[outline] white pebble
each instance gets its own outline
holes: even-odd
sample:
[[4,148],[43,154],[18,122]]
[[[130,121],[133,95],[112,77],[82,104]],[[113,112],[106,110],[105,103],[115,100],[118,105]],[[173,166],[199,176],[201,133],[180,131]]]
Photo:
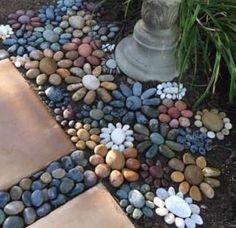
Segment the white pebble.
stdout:
[[232,129],[232,124],[230,123],[225,123],[225,128],[229,130]]
[[185,227],[185,223],[183,219],[178,217],[176,217],[175,220],[175,224],[177,228],[184,228]]
[[107,142],[106,146],[109,150],[113,145],[113,142],[112,141],[108,143]]
[[223,121],[225,123],[230,123],[230,119],[228,118],[224,118]]
[[179,192],[175,195],[183,199],[184,196],[182,192]]
[[169,193],[165,190],[167,189],[162,188],[158,188],[156,191],[156,193],[157,197],[158,197],[163,200],[167,199],[169,197]]
[[178,83],[174,82],[171,84],[175,87],[178,87]]
[[165,99],[166,96],[163,92],[160,96],[161,99]]
[[162,94],[162,90],[157,90],[157,93],[155,94],[160,95]]
[[192,214],[191,219],[198,225],[203,225],[203,221],[200,215],[196,214]]
[[173,187],[169,187],[168,192],[170,197],[171,196],[172,196],[176,194],[175,189]]
[[130,126],[126,124],[126,125],[123,126],[122,130],[127,131],[130,127]]
[[119,150],[119,149],[118,145],[113,145],[112,148],[112,150]]
[[207,133],[207,131],[208,131],[206,127],[201,127],[200,130],[202,133]]
[[163,208],[157,208],[155,211],[157,215],[162,216],[163,216],[167,215],[169,211],[167,210],[169,209]]
[[175,221],[175,217],[172,213],[168,213],[164,218],[164,221],[168,224],[170,225],[174,223]]
[[199,128],[202,127],[202,122],[200,120],[196,120],[194,123],[195,126]]
[[[178,95],[174,94],[172,96],[173,101],[174,100],[176,100]],[[182,98],[181,96],[180,101]]]
[[208,138],[213,139],[216,137],[215,133],[212,131],[208,131],[207,134]]
[[224,139],[224,134],[221,132],[217,132],[216,135],[217,139],[222,140]]
[[198,205],[194,204],[190,204],[189,206],[191,210],[192,213],[195,214],[200,214],[200,207]]
[[133,142],[134,140],[134,138],[130,136],[127,136],[126,139],[126,141]]
[[160,208],[164,208],[165,206],[165,202],[161,199],[157,197],[155,197],[153,202],[156,206]]
[[124,133],[128,136],[129,135],[133,135],[133,130],[128,130]]
[[158,84],[160,85],[157,85],[157,89],[160,90],[164,89],[163,88],[162,84]]
[[171,94],[167,94],[166,97],[166,98],[171,99],[172,99],[172,95]]
[[225,135],[229,135],[229,130],[225,128],[223,128],[221,132]]
[[197,120],[201,120],[201,115],[196,115],[193,117]]
[[164,83],[162,83],[162,87],[165,88],[167,87],[167,85],[164,81]]
[[111,129],[109,128],[103,128],[102,127],[101,132],[110,134],[111,133]]
[[112,130],[112,132],[115,128],[115,126],[111,123],[109,123],[108,126],[108,128]]
[[22,64],[20,64],[22,63],[17,61],[14,63],[17,68],[21,67]]
[[123,152],[125,150],[125,146],[122,144],[120,145],[119,146],[119,151]]
[[172,87],[172,83],[170,82],[166,82],[166,86],[168,87]]
[[109,139],[110,139],[110,134],[106,133],[102,133],[101,135],[100,133],[100,138]]
[[104,144],[104,145],[108,143],[109,141],[110,143],[110,139],[108,138],[104,139],[103,138],[100,142],[100,144]]
[[126,141],[125,140],[124,144],[126,147],[130,147],[133,148],[133,146],[134,146],[132,142]]
[[187,228],[196,228],[196,224],[195,223],[192,219],[188,218],[185,219],[185,224]]
[[184,199],[186,203],[191,204],[192,204],[193,201],[191,197],[187,197]]
[[121,123],[117,123],[116,126],[118,128],[122,129],[122,124]]

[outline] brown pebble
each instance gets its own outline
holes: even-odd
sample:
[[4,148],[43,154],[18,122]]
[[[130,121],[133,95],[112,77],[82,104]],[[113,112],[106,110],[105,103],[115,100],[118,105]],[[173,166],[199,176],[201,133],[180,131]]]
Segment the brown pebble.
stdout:
[[206,197],[210,199],[214,198],[215,194],[215,192],[213,188],[207,183],[201,183],[200,186],[200,188],[202,192]]
[[178,171],[174,171],[171,175],[171,180],[177,183],[182,182],[184,179],[184,174],[183,173]]
[[115,187],[119,187],[124,181],[124,177],[121,172],[117,170],[113,170],[110,174],[110,175],[109,179],[112,186]]
[[192,186],[190,189],[189,194],[194,201],[200,202],[202,199],[202,195],[198,187],[196,186]]
[[84,141],[80,140],[76,143],[76,148],[80,150],[84,150],[86,147],[86,143]]
[[97,154],[98,154],[104,157],[104,155],[105,157],[108,151],[105,145],[101,144],[99,145],[97,145],[94,149],[94,153]]
[[195,164],[195,161],[192,155],[188,153],[185,153],[183,156],[183,160],[184,164]]
[[190,186],[188,182],[184,181],[181,183],[180,184],[178,190],[184,194],[187,194],[189,192]]
[[136,158],[138,154],[138,152],[136,148],[126,148],[123,153],[126,159],[127,158]]
[[94,165],[92,166],[98,166],[96,165],[100,164],[104,163],[104,158],[101,156],[97,154],[93,154],[95,155],[90,156],[89,160],[90,164]]
[[207,162],[205,158],[206,157],[200,156],[196,159],[196,165],[200,168],[202,169],[206,167],[207,166]]
[[176,103],[175,101],[175,106],[180,112],[187,109],[187,106],[185,102],[181,101],[177,101]]
[[124,168],[123,170],[122,168],[122,173],[124,177],[126,180],[126,181],[130,182],[134,182],[138,180],[139,178],[139,174],[136,172],[126,168]]
[[111,171],[107,164],[100,164],[96,166],[95,171],[96,175],[101,178],[105,178],[108,177]]
[[171,158],[173,159],[169,160],[168,165],[171,169],[178,171],[182,171],[181,172],[183,171],[185,167],[184,163],[180,160],[176,158]]
[[140,164],[139,160],[132,158],[130,158],[126,160],[126,167],[129,169],[134,170],[138,170],[140,168]]

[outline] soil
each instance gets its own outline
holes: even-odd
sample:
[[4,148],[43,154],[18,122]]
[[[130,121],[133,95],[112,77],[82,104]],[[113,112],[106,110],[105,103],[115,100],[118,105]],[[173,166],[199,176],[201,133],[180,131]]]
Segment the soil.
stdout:
[[[201,214],[204,220],[204,227],[209,228],[236,228],[236,139],[236,129],[234,128],[231,132],[231,136],[227,137],[225,141],[217,143],[213,150],[207,154],[207,159],[210,166],[219,168],[222,170],[222,174],[220,178],[221,186],[216,191],[216,197],[212,200],[205,200],[200,204],[201,208]],[[1,0],[0,17],[0,24],[6,23],[6,19],[8,14],[18,9],[38,9],[41,4],[53,4],[56,0]],[[233,125],[236,126],[236,108],[227,103],[225,94],[227,93],[224,80],[221,80],[219,90],[221,93],[214,96],[210,99],[201,107],[214,107],[226,112],[231,119]],[[165,228],[170,227],[163,223],[163,218],[155,216],[151,219],[142,219],[138,221],[133,221],[133,222],[137,228]],[[192,104],[199,95],[199,88],[188,86],[190,91],[186,101],[191,104]],[[123,17],[119,10],[118,1],[110,2],[110,4],[114,4],[116,9],[114,14],[111,16],[108,15],[105,19],[116,20]],[[120,35],[131,31],[130,29],[133,25],[133,21],[126,21],[126,26]],[[108,187],[112,194],[114,194],[115,190]],[[103,183],[108,186],[107,182]],[[114,7],[109,9],[114,10]],[[123,21],[123,19],[119,21]]]

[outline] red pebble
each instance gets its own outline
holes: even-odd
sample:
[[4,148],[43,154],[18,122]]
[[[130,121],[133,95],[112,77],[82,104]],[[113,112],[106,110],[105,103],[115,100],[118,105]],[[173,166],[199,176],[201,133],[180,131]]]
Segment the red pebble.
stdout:
[[175,104],[175,106],[180,112],[187,109],[187,106],[185,102],[181,101],[177,101]]
[[180,114],[179,110],[175,107],[171,107],[170,109],[169,107],[168,114],[171,118],[175,118],[175,119],[179,117],[180,115]]
[[164,105],[160,105],[159,107],[158,105],[158,110],[160,114],[163,113],[167,113],[167,107]]
[[181,111],[181,114],[183,117],[190,118],[193,116],[193,112],[189,110],[185,110]]
[[92,40],[92,38],[88,36],[86,38],[85,36],[82,40],[82,43],[85,44],[89,44]]
[[172,100],[170,99],[164,99],[162,102],[162,104],[169,108],[172,107],[173,107],[174,104]]
[[84,57],[80,57],[74,61],[73,64],[75,67],[83,67],[83,66],[85,62],[85,58]]
[[79,45],[81,44],[81,40],[78,38],[73,38],[72,41],[72,43],[75,43]]
[[78,49],[79,54],[83,57],[87,57],[91,55],[92,51],[92,49],[90,45],[88,44],[81,44]]
[[180,126],[184,127],[185,128],[189,127],[190,125],[190,120],[188,118],[184,117],[180,117],[179,120]]
[[73,60],[77,59],[79,55],[77,51],[68,51],[65,55],[66,58],[72,60]]
[[159,117],[159,121],[162,123],[169,123],[171,119],[169,115],[165,114],[160,114]]
[[77,44],[73,43],[66,43],[68,44],[64,44],[62,48],[62,49],[66,51],[77,50],[78,46]]
[[150,175],[154,178],[162,178],[163,176],[163,168],[162,170],[161,166],[153,166],[149,168]]
[[100,63],[100,61],[97,57],[93,56],[88,56],[87,59],[88,62],[94,66],[98,66]]
[[169,122],[169,126],[172,128],[178,128],[179,126],[179,121],[177,119],[173,119]]

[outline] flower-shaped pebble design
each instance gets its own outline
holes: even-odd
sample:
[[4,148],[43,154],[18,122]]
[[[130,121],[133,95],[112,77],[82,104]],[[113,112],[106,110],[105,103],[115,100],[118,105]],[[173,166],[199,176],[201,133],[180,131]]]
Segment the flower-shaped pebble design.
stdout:
[[55,26],[59,24],[61,22],[62,18],[62,16],[58,14],[60,14],[60,9],[53,5],[42,5],[40,9],[38,11],[38,17],[39,17],[41,22],[45,24],[51,24]]
[[112,114],[116,117],[122,117],[122,122],[129,124],[136,122],[143,124],[147,124],[149,118],[158,118],[158,112],[155,107],[160,104],[160,99],[155,97],[156,92],[156,88],[152,88],[145,90],[140,82],[135,82],[131,88],[125,84],[120,84],[120,90],[116,90],[112,92],[113,100],[110,105],[114,107]]
[[206,133],[209,138],[214,139],[215,137],[220,140],[223,140],[226,135],[229,135],[230,132],[229,132],[232,128],[232,124],[230,123],[230,119],[226,117],[226,114],[215,109],[210,110],[204,109],[202,112],[198,111],[194,117],[195,119],[194,125],[200,128],[200,131]]
[[170,179],[169,176],[170,169],[167,167],[163,167],[161,162],[162,161],[158,160],[155,162],[154,163],[153,159],[146,159],[144,163],[141,164],[140,174],[144,179],[145,183],[149,184],[151,187],[156,188],[162,186],[164,187],[169,186]]
[[109,74],[116,75],[121,73],[116,61],[115,58],[114,54],[109,54],[111,55],[104,55],[106,56],[102,58],[102,60],[101,64],[103,71],[104,74]]
[[219,169],[210,167],[207,166],[207,162],[204,156],[200,156],[194,159],[192,155],[188,153],[185,153],[182,160],[174,158],[169,161],[168,166],[175,171],[171,173],[171,178],[175,183],[179,183],[179,191],[184,194],[189,193],[193,200],[198,201],[202,201],[202,194],[204,194],[207,198],[211,199],[215,196],[215,192],[213,188],[219,187],[221,182],[213,177],[219,177],[221,173]]
[[179,134],[177,138],[177,142],[182,144],[184,145],[186,149],[190,150],[190,152],[194,153],[198,153],[202,155],[206,155],[206,153],[212,149],[212,145],[213,141],[207,137],[207,134],[202,132],[199,130],[194,130],[191,128],[187,128],[185,129],[181,129],[179,130]]
[[88,123],[92,125],[90,126],[97,127],[106,127],[108,123],[113,121],[114,118],[113,117],[110,113],[112,111],[112,107],[107,105],[105,106],[104,102],[100,101],[99,101],[91,107],[87,105],[83,105],[81,112],[79,112],[77,116],[83,123]]
[[[55,86],[59,86],[65,78],[70,76],[69,75],[71,74],[69,70],[72,65],[72,61],[67,59],[63,59],[64,55],[62,52],[58,52],[54,53],[49,49],[45,49],[44,52],[43,52],[39,50],[35,50],[30,53],[30,57],[32,61],[26,62],[28,63],[24,66],[27,71],[25,76],[29,79],[35,79],[37,85],[44,85],[48,83]],[[77,82],[82,80],[80,78],[76,78]]]
[[180,100],[185,96],[187,89],[183,87],[183,84],[181,83],[179,84],[175,82],[163,82],[157,86],[157,95],[159,95],[161,99],[166,99],[164,98],[175,100]]
[[12,28],[17,30],[18,29],[24,30],[31,31],[36,27],[38,27],[41,25],[40,18],[36,16],[34,11],[32,10],[28,10],[26,11],[22,10],[18,10],[14,13],[12,13],[8,15],[8,23]]
[[182,228],[186,227],[188,228],[192,227],[196,227],[196,225],[203,225],[203,221],[200,215],[200,207],[192,202],[192,198],[188,197],[184,198],[182,193],[180,192],[179,191],[176,195],[174,188],[170,187],[167,192],[167,190],[163,188],[158,188],[156,191],[156,196],[154,199],[154,204],[158,207],[155,211],[158,216],[164,217],[164,221],[169,225],[176,224],[174,225],[178,228]]
[[177,128],[180,126],[185,128],[190,126],[190,119],[193,115],[193,112],[187,109],[187,105],[186,103],[182,101],[178,101],[174,102],[170,99],[164,99],[162,102],[162,104],[158,106],[158,110],[160,114],[159,117],[160,122],[163,123],[167,123],[172,128]]
[[97,128],[93,128],[88,124],[83,125],[82,123],[78,122],[77,122],[74,127],[67,130],[67,134],[70,135],[71,138],[70,138],[73,143],[75,143],[76,148],[80,150],[82,150],[86,148],[86,147],[93,150],[100,141],[100,136],[99,138],[100,131],[101,130]]
[[133,147],[134,146],[133,143],[134,140],[133,135],[133,130],[130,130],[130,126],[128,125],[124,125],[124,126],[120,123],[116,123],[118,124],[114,125],[111,123],[109,123],[107,128],[103,128],[102,127],[100,136],[101,140],[100,142],[105,145],[109,150],[110,148],[121,152],[122,152],[127,148]]
[[128,148],[122,153],[116,150],[108,150],[105,145],[101,144],[94,147],[94,154],[89,158],[89,162],[95,167],[95,172],[97,176],[101,178],[105,178],[109,177],[110,184],[114,187],[119,187],[125,180],[129,182],[133,182],[138,181],[139,177],[138,170],[140,167],[140,163],[137,159],[138,151],[134,148]]
[[141,153],[145,153],[145,157],[148,158],[153,158],[159,153],[168,158],[171,158],[175,156],[175,151],[177,152],[185,150],[183,145],[176,142],[176,138],[178,134],[178,129],[171,129],[170,131],[170,127],[166,124],[161,123],[159,127],[159,122],[155,119],[151,119],[153,120],[150,120],[149,125],[150,131],[146,126],[139,124],[135,124],[134,127],[134,132],[135,132],[134,136],[135,140],[139,142],[137,146],[137,148]]
[[132,217],[133,219],[137,220],[143,217],[144,216],[149,218],[153,216],[154,214],[154,210],[155,206],[148,196],[152,195],[152,192],[150,192],[150,186],[146,184],[140,185],[142,186],[135,184],[133,187],[132,183],[128,185],[127,184],[123,184],[120,188],[116,193],[116,194],[120,201],[120,206],[124,209],[126,213]]

